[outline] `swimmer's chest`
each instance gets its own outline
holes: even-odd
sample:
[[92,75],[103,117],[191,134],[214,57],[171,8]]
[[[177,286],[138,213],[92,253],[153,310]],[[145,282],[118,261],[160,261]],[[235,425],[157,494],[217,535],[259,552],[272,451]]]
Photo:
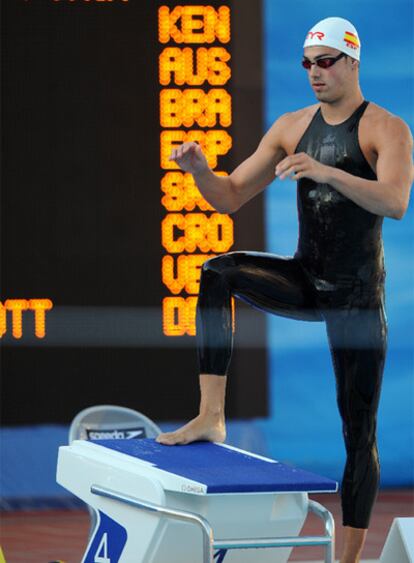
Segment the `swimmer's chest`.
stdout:
[[342,169],[350,173],[371,179],[376,179],[375,171],[378,155],[375,148],[371,120],[363,115],[369,102],[364,102],[346,121],[337,125],[331,125],[325,122],[319,109],[314,109],[298,120],[296,124],[287,130],[283,142],[286,155],[304,152],[316,160],[324,164]]
[[[357,110],[343,123],[336,125],[331,125],[325,122],[320,111],[316,113],[297,145],[295,153],[303,152],[324,165],[337,168],[361,178],[375,180],[376,176],[361,147],[359,135],[359,128],[362,111],[366,108],[366,104]],[[355,203],[327,184],[315,182],[305,178],[298,182],[299,191],[298,196],[304,207],[318,215],[325,215],[325,212],[332,213],[337,207],[341,214],[354,213],[358,207]]]

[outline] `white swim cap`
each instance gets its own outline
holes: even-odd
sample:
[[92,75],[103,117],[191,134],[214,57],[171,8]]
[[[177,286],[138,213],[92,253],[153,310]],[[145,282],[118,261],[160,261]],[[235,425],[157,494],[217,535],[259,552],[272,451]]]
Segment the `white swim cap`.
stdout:
[[347,20],[337,17],[329,17],[317,23],[308,33],[303,48],[317,45],[331,47],[337,49],[355,59],[360,60],[360,41],[355,27]]

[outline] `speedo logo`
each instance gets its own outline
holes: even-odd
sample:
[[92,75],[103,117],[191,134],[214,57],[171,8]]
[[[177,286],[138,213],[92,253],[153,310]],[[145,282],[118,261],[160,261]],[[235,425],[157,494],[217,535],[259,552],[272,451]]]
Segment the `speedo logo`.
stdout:
[[134,429],[128,429],[120,430],[116,429],[96,430],[87,430],[88,439],[92,440],[115,439],[138,439],[145,438],[146,436],[145,428],[136,428]]

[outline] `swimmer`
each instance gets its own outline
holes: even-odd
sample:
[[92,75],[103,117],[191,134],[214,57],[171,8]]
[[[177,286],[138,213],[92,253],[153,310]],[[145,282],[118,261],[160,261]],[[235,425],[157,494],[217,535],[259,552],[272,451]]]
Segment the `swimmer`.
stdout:
[[176,431],[159,435],[158,442],[168,445],[186,444],[196,440],[224,441],[226,435],[224,414],[226,379],[232,351],[231,297],[235,297],[265,311],[299,320],[325,322],[336,380],[338,409],[341,417],[347,457],[341,489],[341,499],[345,540],[341,563],[357,563],[360,557],[379,485],[379,465],[376,438],[376,419],[386,352],[387,325],[384,307],[384,283],[385,275],[382,236],[383,217],[401,219],[405,213],[413,180],[412,139],[408,126],[400,119],[377,105],[364,99],[359,83],[360,42],[357,31],[349,21],[335,17],[322,20],[309,31],[305,41],[302,63],[318,103],[281,116],[263,137],[255,152],[226,177],[217,176],[210,168],[199,145],[190,141],[172,151],[171,157],[183,170],[192,174],[203,196],[220,213],[234,213],[278,177],[281,181],[289,177],[297,182],[298,197],[299,237],[295,254],[290,258],[259,252],[229,252],[206,261],[202,269],[197,310],[197,346],[200,369],[200,415]]

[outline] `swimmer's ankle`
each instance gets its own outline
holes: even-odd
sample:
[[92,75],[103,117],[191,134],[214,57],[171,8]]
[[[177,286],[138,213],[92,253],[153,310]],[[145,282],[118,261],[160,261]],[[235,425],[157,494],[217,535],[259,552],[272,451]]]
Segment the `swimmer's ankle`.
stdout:
[[224,410],[224,406],[220,405],[213,405],[205,404],[201,403],[200,405],[199,414],[202,416],[206,416],[215,419],[224,419],[225,415]]
[[199,411],[201,416],[206,416],[219,421],[224,419],[225,397],[225,393],[227,377],[207,374],[200,374],[200,393],[201,391],[200,407]]

